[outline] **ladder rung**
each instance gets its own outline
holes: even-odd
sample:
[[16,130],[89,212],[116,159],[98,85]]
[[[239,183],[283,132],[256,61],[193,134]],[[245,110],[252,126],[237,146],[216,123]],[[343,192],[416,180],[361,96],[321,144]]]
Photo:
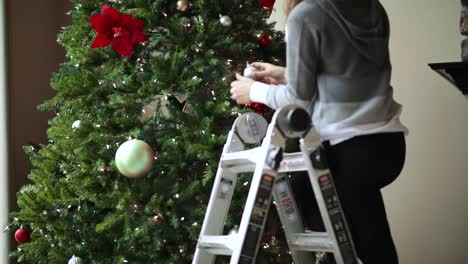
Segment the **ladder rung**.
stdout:
[[307,233],[298,233],[294,234],[294,238],[290,244],[294,250],[307,251],[321,251],[332,252],[334,247],[333,246],[333,241],[329,237],[327,233],[323,232],[309,232]]
[[232,255],[233,247],[236,243],[237,239],[237,234],[231,234],[233,235],[217,236],[201,235],[198,241],[198,247],[203,250],[205,250],[212,254],[219,255]]
[[242,151],[235,152],[224,154],[221,158],[220,165],[224,168],[228,169],[236,173],[251,172],[255,171],[256,163],[258,159],[258,155],[262,148],[258,147],[253,149]]
[[[235,152],[224,154],[221,160],[221,165],[222,167],[230,170],[235,173],[252,172],[254,171],[256,166],[256,162],[258,159],[258,155],[261,150],[260,148],[257,148],[248,150]],[[304,161],[303,155],[300,151],[295,153],[284,153],[282,161],[278,172],[287,172],[304,171],[308,171]]]
[[288,172],[303,171],[307,171],[307,168],[304,161],[304,157],[302,153],[301,152],[298,152],[294,153],[284,153],[283,155],[283,159],[281,162],[278,172]]

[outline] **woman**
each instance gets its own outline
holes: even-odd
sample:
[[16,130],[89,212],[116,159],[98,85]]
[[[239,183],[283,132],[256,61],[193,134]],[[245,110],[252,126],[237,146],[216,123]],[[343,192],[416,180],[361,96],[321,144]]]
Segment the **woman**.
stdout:
[[239,76],[231,85],[232,98],[240,104],[255,102],[264,103],[275,109],[291,104],[298,104],[306,108],[312,116],[313,125],[320,135],[327,153],[330,167],[351,231],[358,256],[364,264],[393,264],[398,263],[397,253],[392,239],[381,193],[381,189],[395,180],[402,170],[405,158],[405,135],[408,131],[400,122],[401,105],[394,101],[392,88],[390,84],[391,68],[388,49],[389,25],[387,14],[378,0],[308,0],[300,1],[288,0],[289,11],[286,30],[287,52],[287,69],[266,63],[254,63],[259,70],[256,74],[256,78],[283,85],[268,85]]

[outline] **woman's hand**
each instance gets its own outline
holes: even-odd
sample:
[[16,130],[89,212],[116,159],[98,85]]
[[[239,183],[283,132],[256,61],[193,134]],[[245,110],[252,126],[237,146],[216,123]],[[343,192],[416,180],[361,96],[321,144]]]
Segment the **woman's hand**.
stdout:
[[268,63],[258,62],[253,62],[255,63],[250,64],[258,70],[258,71],[253,73],[255,74],[254,75],[255,79],[264,82],[268,84],[286,84],[285,76],[286,68]]
[[250,95],[250,91],[251,85],[255,82],[251,79],[246,77],[241,76],[240,74],[236,74],[236,76],[237,80],[232,82],[230,91],[231,93],[231,98],[237,102],[239,104],[246,104],[251,103]]

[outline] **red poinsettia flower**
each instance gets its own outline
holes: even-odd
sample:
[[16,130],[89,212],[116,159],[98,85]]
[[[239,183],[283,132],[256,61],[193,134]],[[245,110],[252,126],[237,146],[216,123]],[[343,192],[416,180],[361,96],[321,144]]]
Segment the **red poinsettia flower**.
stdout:
[[275,2],[275,0],[261,0],[261,5],[263,8],[272,9],[273,9]]
[[113,7],[104,5],[102,8],[102,13],[96,15],[90,16],[90,21],[94,29],[98,34],[92,43],[91,48],[97,48],[106,47],[112,44],[112,48],[121,55],[127,57],[131,57],[134,45],[142,42],[148,39],[142,32],[143,26],[143,21],[138,19],[134,19],[132,15],[122,15]]

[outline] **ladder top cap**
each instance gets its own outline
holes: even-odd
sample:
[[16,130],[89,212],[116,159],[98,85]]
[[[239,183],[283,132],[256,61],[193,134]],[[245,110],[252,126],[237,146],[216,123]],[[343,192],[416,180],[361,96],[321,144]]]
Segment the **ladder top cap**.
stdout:
[[287,116],[288,122],[289,120],[289,125],[292,130],[296,132],[300,132],[305,131],[309,128],[311,124],[311,120],[309,114],[303,109],[299,108],[295,108],[295,109],[290,110]]

